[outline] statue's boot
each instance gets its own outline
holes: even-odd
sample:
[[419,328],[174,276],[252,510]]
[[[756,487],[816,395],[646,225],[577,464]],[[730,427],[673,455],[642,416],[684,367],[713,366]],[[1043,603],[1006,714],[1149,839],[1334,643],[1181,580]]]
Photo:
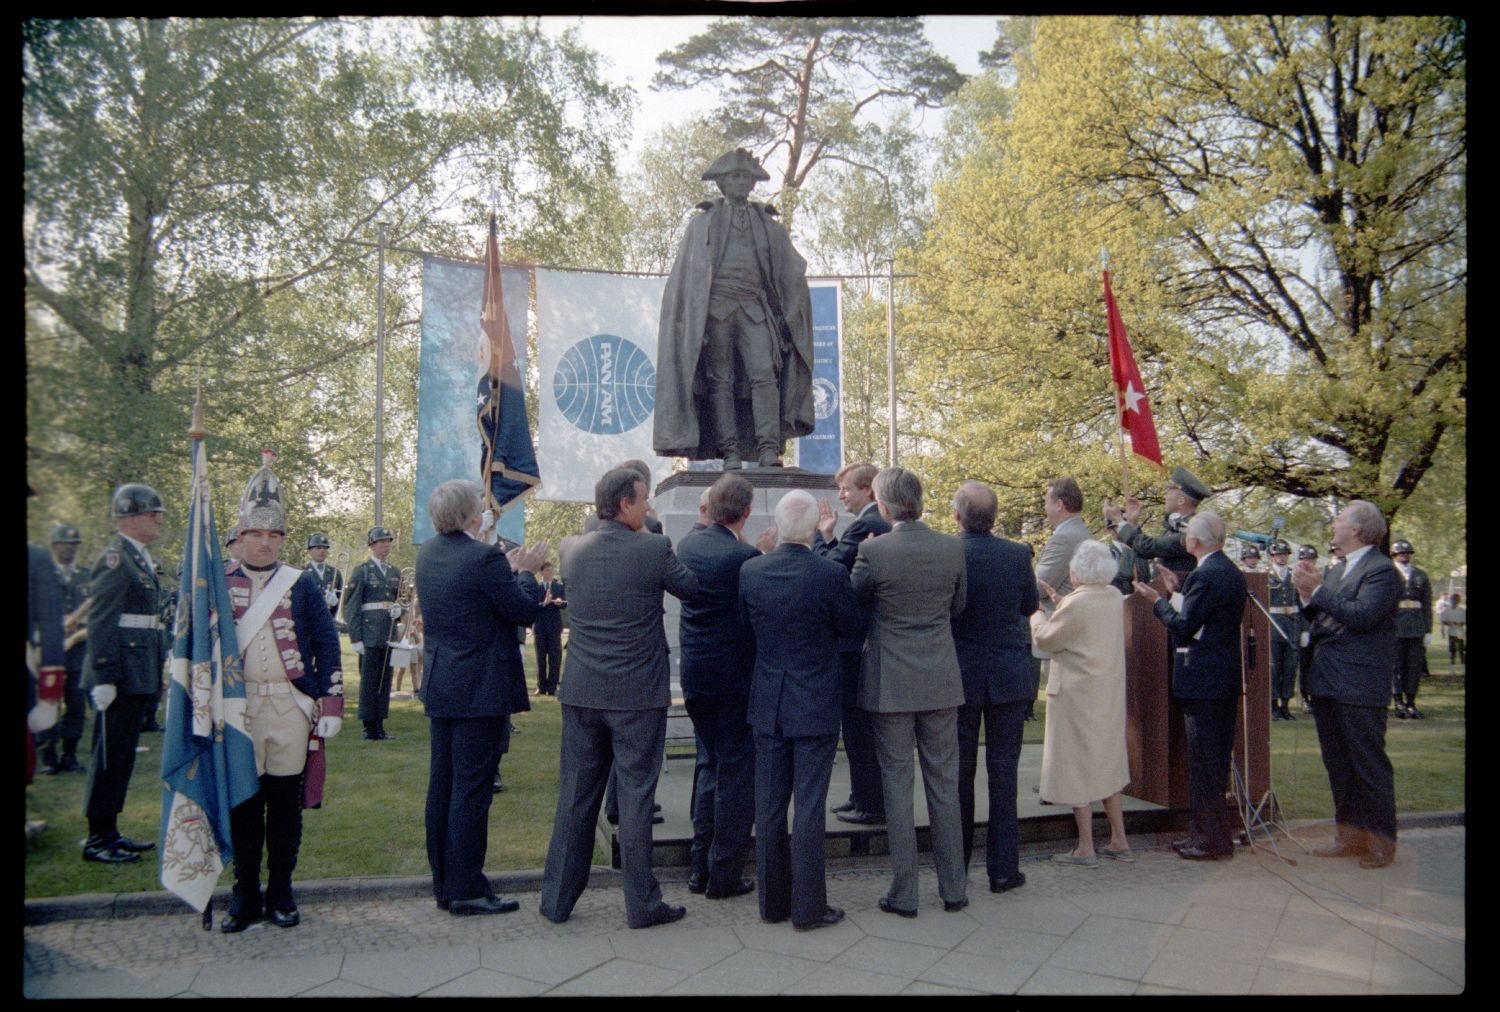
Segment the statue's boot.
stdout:
[[714,388],[711,393],[714,422],[718,437],[717,446],[720,455],[723,459],[723,470],[735,470],[743,467],[736,434],[735,408],[732,384],[724,384]]
[[752,383],[752,411],[754,420],[758,459],[758,465],[762,467],[782,467],[780,451],[782,444],[780,436],[780,390],[773,377]]

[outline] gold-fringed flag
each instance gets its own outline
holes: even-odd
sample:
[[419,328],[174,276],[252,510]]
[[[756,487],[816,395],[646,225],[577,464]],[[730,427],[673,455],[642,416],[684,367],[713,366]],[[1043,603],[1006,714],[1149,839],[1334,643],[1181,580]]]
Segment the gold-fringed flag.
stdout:
[[490,215],[481,316],[481,326],[488,340],[488,365],[478,382],[477,421],[481,439],[481,484],[486,490],[487,506],[501,514],[540,482],[539,469],[526,412],[524,390],[517,365],[517,358],[504,306],[496,218]]

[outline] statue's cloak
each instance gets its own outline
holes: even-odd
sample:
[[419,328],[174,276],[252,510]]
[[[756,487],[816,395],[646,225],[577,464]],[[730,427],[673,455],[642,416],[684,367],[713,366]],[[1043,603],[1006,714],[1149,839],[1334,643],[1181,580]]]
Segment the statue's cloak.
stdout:
[[[700,362],[705,335],[712,275],[728,233],[728,201],[720,198],[698,205],[704,211],[690,221],[664,292],[659,323],[653,449],[660,456],[683,456],[693,461],[720,457],[713,427],[713,415]],[[751,232],[763,277],[772,279],[774,299],[767,297],[767,316],[774,330],[780,330],[780,440],[812,434],[815,421],[812,389],[813,329],[805,260],[794,250],[787,232],[767,205],[751,202]],[[748,400],[750,390],[736,367],[736,411],[739,446],[750,451],[757,445]]]

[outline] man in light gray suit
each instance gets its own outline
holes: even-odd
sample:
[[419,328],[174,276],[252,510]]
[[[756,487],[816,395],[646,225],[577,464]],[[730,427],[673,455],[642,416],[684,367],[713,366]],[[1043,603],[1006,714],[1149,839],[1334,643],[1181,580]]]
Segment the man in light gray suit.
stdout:
[[878,508],[893,530],[861,542],[851,576],[855,597],[870,611],[871,619],[860,675],[858,706],[871,713],[886,809],[887,833],[893,869],[892,889],[879,902],[880,910],[906,917],[917,917],[918,898],[913,800],[913,745],[920,754],[940,895],[948,912],[967,906],[958,779],[957,709],[965,700],[950,621],[965,609],[966,563],[960,540],[934,531],[921,522],[922,490],[919,478],[907,469],[895,467],[881,470],[872,484]]
[[652,803],[663,760],[666,715],[670,700],[667,642],[663,625],[663,591],[684,599],[697,593],[697,578],[676,558],[666,537],[643,531],[648,507],[648,489],[635,470],[616,467],[596,482],[595,497],[600,526],[569,544],[561,561],[569,586],[570,635],[559,699],[563,711],[558,802],[543,877],[540,912],[556,924],[567,920],[588,879],[599,812],[610,770],[614,764],[619,804],[619,840],[628,926],[640,929],[681,919],[686,908],[665,904],[651,866]]
[[1056,606],[1049,596],[1048,587],[1060,599],[1073,589],[1069,576],[1069,565],[1078,545],[1091,538],[1091,532],[1081,517],[1083,498],[1079,485],[1070,477],[1060,477],[1050,482],[1044,497],[1045,519],[1054,532],[1038,557],[1035,567],[1041,610],[1050,614]]

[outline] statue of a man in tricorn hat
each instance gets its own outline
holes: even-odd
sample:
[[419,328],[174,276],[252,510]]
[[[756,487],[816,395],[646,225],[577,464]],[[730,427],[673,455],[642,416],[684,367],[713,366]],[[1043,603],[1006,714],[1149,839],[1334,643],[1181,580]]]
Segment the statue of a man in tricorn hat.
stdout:
[[739,148],[718,158],[701,177],[716,182],[723,197],[697,205],[701,212],[689,223],[664,293],[660,315],[653,447],[658,454],[699,460],[723,458],[725,469],[741,468],[743,458],[753,452],[760,466],[780,466],[785,440],[810,434],[815,427],[811,379],[813,356],[811,308],[805,261],[796,251],[772,206],[747,200],[756,182],[770,177],[750,152]]

